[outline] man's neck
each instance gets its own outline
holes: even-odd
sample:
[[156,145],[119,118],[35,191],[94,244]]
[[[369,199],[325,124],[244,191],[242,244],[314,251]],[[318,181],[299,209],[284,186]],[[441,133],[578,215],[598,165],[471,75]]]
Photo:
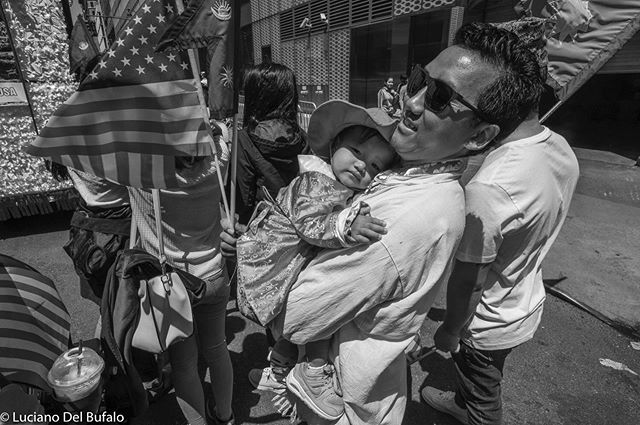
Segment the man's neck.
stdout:
[[503,144],[511,142],[517,140],[519,140],[534,136],[538,134],[543,131],[543,127],[539,120],[537,115],[528,119],[523,122],[510,134],[504,139],[499,142],[499,144]]
[[401,160],[401,168],[421,167],[427,165],[441,162],[445,162],[457,160],[463,160],[465,157],[459,155],[431,161],[427,160]]

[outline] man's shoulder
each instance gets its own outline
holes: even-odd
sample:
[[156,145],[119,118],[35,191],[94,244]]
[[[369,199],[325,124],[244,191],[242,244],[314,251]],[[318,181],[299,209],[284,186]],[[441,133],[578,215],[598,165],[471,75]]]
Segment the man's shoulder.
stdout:
[[371,203],[371,216],[385,220],[389,227],[401,228],[409,232],[415,232],[419,233],[425,230],[438,228],[457,228],[464,219],[464,193],[458,181],[451,181],[435,184],[403,186],[395,190],[392,196],[382,196]]

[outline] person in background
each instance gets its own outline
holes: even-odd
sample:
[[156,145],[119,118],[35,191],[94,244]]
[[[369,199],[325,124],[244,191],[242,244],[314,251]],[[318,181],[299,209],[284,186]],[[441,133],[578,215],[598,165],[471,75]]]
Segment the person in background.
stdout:
[[[243,84],[244,100],[243,128],[238,133],[238,151],[236,195],[237,230],[243,231],[259,202],[265,199],[265,191],[274,199],[281,188],[287,186],[299,173],[298,155],[309,153],[305,131],[298,125],[298,95],[296,77],[290,68],[277,63],[264,63],[245,70]],[[256,388],[267,389],[281,386],[273,379],[271,366],[263,369],[252,369],[249,374],[250,381]],[[235,252],[227,256],[227,266],[233,281],[235,268]],[[274,346],[275,341],[268,330],[267,339],[270,348]],[[272,363],[279,364],[279,354],[274,354],[273,359],[270,352],[269,357]],[[285,350],[289,357],[297,357],[297,351]],[[227,194],[231,187],[227,184]]]
[[[377,242],[386,231],[382,222],[372,217],[368,207],[362,204],[351,205],[351,199],[364,191],[375,176],[395,165],[398,157],[388,141],[397,123],[378,108],[365,109],[339,100],[325,102],[312,115],[309,126],[309,142],[315,155],[299,155],[301,174],[279,193],[275,200],[264,201],[259,204],[246,232],[238,241],[238,298],[242,313],[265,326],[281,311],[290,287],[295,281],[300,271],[321,248],[340,248]],[[333,368],[329,359],[330,338],[308,344],[304,348],[306,361],[298,363],[286,378],[289,388],[319,415],[329,420],[339,418],[344,409],[341,397],[334,391]],[[351,212],[344,222],[336,219],[347,204]],[[273,376],[281,382],[281,391],[285,388],[285,376],[276,372]],[[278,341],[279,348],[284,341]]]
[[[172,367],[172,378],[178,402],[185,417],[190,425],[204,425],[208,422],[231,425],[235,422],[231,407],[233,387],[233,371],[225,337],[226,307],[230,291],[229,283],[220,251],[221,188],[218,182],[215,165],[212,157],[177,157],[176,162],[177,178],[182,187],[178,189],[160,189],[160,202],[162,210],[162,233],[167,261],[171,266],[181,269],[205,281],[206,289],[204,300],[193,309],[195,331],[192,336],[169,347],[169,356]],[[139,244],[146,251],[157,257],[159,253],[158,236],[156,232],[152,194],[149,190],[129,187],[129,192],[134,222],[139,232]],[[215,409],[205,399],[198,370],[198,349],[209,368]],[[223,131],[216,125],[214,134],[221,167],[227,168],[229,152],[222,137]]]
[[407,92],[407,79],[406,75],[402,74],[400,77],[400,82],[397,89],[398,97],[398,107],[401,114],[404,110],[404,105],[407,99],[408,99]]
[[[512,119],[513,125],[502,124],[495,149],[489,152],[478,171],[465,186],[466,225],[448,286],[446,318],[433,337],[438,349],[452,352],[456,367],[456,392],[444,392],[428,386],[422,390],[422,398],[434,408],[449,414],[466,424],[502,424],[501,384],[505,360],[513,349],[532,338],[541,320],[545,291],[542,278],[541,264],[556,238],[566,217],[579,174],[577,159],[566,140],[539,123],[538,107],[546,78],[546,61],[536,60],[536,52],[525,48],[525,42],[543,37],[526,30],[526,24],[516,21],[505,28],[513,28],[514,32],[485,24],[474,24],[460,29],[455,42],[472,60],[495,68],[496,79],[478,101],[484,112]],[[442,78],[441,74],[433,72],[432,78]]]
[[[345,412],[337,424],[367,424],[396,425],[402,423],[407,399],[407,373],[405,350],[412,344],[437,294],[446,284],[452,269],[454,256],[464,230],[464,194],[459,182],[467,157],[486,148],[501,129],[496,123],[502,117],[485,115],[477,105],[486,88],[497,78],[496,67],[481,61],[460,46],[450,46],[424,68],[418,67],[409,79],[407,90],[410,97],[405,104],[405,112],[389,142],[402,159],[400,167],[379,174],[356,202],[367,202],[374,216],[387,224],[387,232],[380,241],[370,245],[339,249],[321,250],[301,272],[290,291],[283,310],[272,322],[274,333],[296,344],[304,344],[332,337],[332,358],[342,390]],[[228,231],[220,243],[225,252],[234,248],[236,242]],[[306,419],[308,423],[318,423],[318,416]]]
[[236,210],[240,224],[246,225],[256,206],[264,197],[263,186],[274,199],[280,188],[286,186],[297,176],[299,170],[297,155],[309,153],[305,133],[298,124],[298,94],[295,76],[289,68],[277,63],[267,63],[248,68],[244,75],[244,104],[243,127],[238,133],[238,155],[236,193]]
[[388,77],[385,81],[383,86],[378,92],[377,99],[378,97],[378,102],[377,107],[385,111],[390,117],[395,117],[397,110],[398,109],[394,106],[397,102],[397,94],[393,87],[394,87],[394,81],[393,77]]
[[128,192],[126,187],[75,169],[47,161],[46,166],[56,180],[71,180],[81,199],[80,204],[71,218],[69,237],[63,248],[69,256],[80,279],[80,295],[99,305],[109,269],[115,260],[118,252],[127,247],[131,222],[131,211]]

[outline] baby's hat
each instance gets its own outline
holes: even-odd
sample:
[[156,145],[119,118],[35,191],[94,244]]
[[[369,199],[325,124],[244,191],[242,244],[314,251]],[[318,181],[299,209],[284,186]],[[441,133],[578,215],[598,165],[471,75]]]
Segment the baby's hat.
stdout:
[[309,121],[308,134],[308,142],[315,155],[328,159],[330,155],[330,148],[333,141],[340,132],[349,126],[360,125],[377,130],[388,143],[397,126],[397,121],[389,116],[386,112],[379,108],[366,108],[341,100],[331,100],[320,105],[313,113]]

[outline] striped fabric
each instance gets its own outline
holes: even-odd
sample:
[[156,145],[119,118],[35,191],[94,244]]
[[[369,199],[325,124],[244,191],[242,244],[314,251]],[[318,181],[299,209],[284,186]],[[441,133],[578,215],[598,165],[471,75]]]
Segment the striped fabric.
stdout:
[[174,0],[146,0],[123,28],[115,42],[82,82],[77,91],[55,112],[34,142],[25,149],[27,153],[45,158],[97,176],[104,177],[124,185],[145,188],[176,188],[174,156],[211,156],[210,135],[187,54],[174,51],[163,53],[155,52],[157,41],[167,25],[177,14]]
[[70,333],[70,317],[52,281],[26,265],[7,257],[0,255],[0,372],[11,381],[28,384],[44,390],[49,389],[46,379],[48,371],[57,357],[68,348]]

